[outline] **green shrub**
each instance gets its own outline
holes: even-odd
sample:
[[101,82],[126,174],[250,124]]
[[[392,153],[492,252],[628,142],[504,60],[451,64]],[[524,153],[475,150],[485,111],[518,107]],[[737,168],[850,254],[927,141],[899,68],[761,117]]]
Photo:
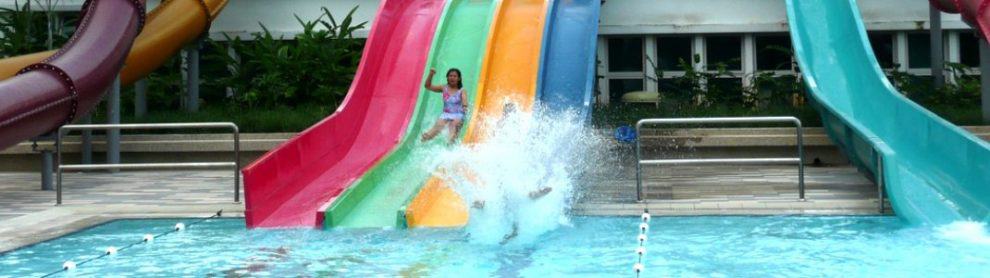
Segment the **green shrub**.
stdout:
[[[367,22],[354,24],[353,15],[358,7],[354,7],[342,20],[338,21],[327,8],[322,8],[323,14],[314,21],[304,21],[297,16],[297,20],[303,27],[303,32],[290,41],[274,37],[264,24],[260,24],[264,32],[252,34],[253,41],[247,42],[240,39],[227,37],[228,42],[211,42],[216,50],[211,56],[217,60],[224,61],[231,71],[231,76],[215,79],[217,87],[230,87],[236,92],[232,100],[237,104],[255,107],[295,106],[300,104],[314,102],[324,105],[338,106],[346,94],[359,64],[364,41],[353,37],[354,32],[364,28]],[[238,58],[229,56],[231,50],[237,53]]]
[[56,13],[49,7],[38,12],[27,0],[22,6],[19,1],[14,1],[15,9],[5,8],[0,8],[0,56],[8,57],[48,50],[56,48],[68,41],[75,29],[75,24],[78,20],[78,14],[74,12],[70,13]]

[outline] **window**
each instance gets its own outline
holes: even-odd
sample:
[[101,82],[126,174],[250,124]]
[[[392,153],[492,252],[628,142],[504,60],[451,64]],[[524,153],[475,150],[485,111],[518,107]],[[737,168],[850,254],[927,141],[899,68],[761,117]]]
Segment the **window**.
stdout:
[[960,58],[961,63],[970,67],[979,67],[979,46],[980,40],[976,38],[974,34],[970,32],[962,32],[959,36]]
[[789,36],[785,35],[771,35],[767,36],[758,36],[755,38],[756,48],[756,56],[757,70],[792,70],[793,63],[792,58],[792,44]]
[[931,54],[930,35],[926,33],[914,33],[912,34],[908,34],[908,64],[909,68],[931,68]]
[[657,39],[657,56],[659,61],[658,65],[662,71],[683,71],[683,67],[680,65],[681,61],[685,62],[689,66],[693,65],[692,37],[661,37]]
[[882,68],[894,68],[893,35],[889,33],[870,33],[868,37],[876,57]]
[[715,70],[719,64],[725,64],[728,70],[742,70],[742,38],[739,36],[711,36],[706,38],[706,44],[707,66],[708,70]]
[[610,72],[642,72],[643,68],[643,38],[635,37],[627,38],[610,38],[608,41],[608,67]]
[[621,100],[622,95],[629,92],[638,91],[642,91],[644,88],[643,79],[609,79],[609,84],[610,102],[617,103]]

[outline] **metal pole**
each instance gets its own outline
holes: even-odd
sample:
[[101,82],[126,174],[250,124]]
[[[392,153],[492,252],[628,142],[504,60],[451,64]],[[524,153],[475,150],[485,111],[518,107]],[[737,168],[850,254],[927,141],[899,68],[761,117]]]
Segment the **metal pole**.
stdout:
[[135,117],[140,118],[146,116],[147,112],[147,96],[148,84],[146,79],[140,79],[135,84],[135,97],[134,101]]
[[638,138],[640,133],[640,125],[641,124],[637,123],[635,131],[636,131],[637,138],[635,139],[636,149],[636,179],[637,201],[640,202],[644,201],[643,194],[642,178],[641,151],[640,138]]
[[799,200],[804,201],[805,199],[805,190],[804,167],[804,162],[803,139],[803,128],[801,122],[798,120],[795,121],[797,134],[798,156],[799,160],[798,165],[799,191]]
[[56,131],[55,143],[56,161],[56,205],[62,205],[62,182],[63,178],[62,163],[62,154],[61,150],[62,136],[62,132],[61,128]]
[[[114,81],[110,91],[107,104],[108,122],[110,124],[120,124],[120,76],[118,74]],[[120,129],[108,129],[107,132],[107,152],[106,152],[108,164],[120,164]],[[119,169],[110,169],[110,173],[114,173],[119,171]]]
[[943,38],[943,30],[941,24],[941,12],[936,8],[930,5],[929,4],[930,14],[930,39],[931,61],[931,69],[935,89],[939,89],[943,87],[945,82],[944,71],[944,63]]
[[234,143],[234,147],[235,157],[234,164],[235,162],[234,173],[234,197],[235,203],[240,203],[240,178],[239,174],[240,166],[240,141],[239,130],[237,126],[233,124],[232,129],[233,129]]
[[42,190],[47,191],[53,190],[53,176],[52,178],[53,170],[53,155],[51,150],[41,150],[42,160],[42,170],[41,174],[42,182]]
[[982,116],[984,123],[990,123],[990,47],[985,39],[980,36],[980,43],[979,43],[981,79],[981,97]]
[[186,49],[187,54],[186,56],[188,68],[186,82],[187,80],[187,104],[186,108],[188,112],[194,112],[198,111],[199,105],[199,65],[200,61],[199,52],[200,41],[198,40],[190,44]]
[[[81,164],[92,164],[92,130],[86,130],[81,132],[81,147],[80,151],[81,159]],[[91,114],[87,114],[81,119],[80,123],[87,124],[92,123],[92,119]]]

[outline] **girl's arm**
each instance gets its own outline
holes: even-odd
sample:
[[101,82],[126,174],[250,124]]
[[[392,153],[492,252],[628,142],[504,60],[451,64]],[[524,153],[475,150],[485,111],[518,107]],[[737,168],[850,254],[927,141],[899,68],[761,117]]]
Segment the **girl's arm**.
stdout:
[[436,70],[431,68],[428,76],[425,82],[425,86],[424,87],[428,90],[435,92],[442,92],[444,87],[440,86],[435,86],[432,84],[432,80],[436,72]]
[[468,108],[468,100],[466,92],[467,91],[462,89],[461,92],[461,99],[463,111],[467,112]]

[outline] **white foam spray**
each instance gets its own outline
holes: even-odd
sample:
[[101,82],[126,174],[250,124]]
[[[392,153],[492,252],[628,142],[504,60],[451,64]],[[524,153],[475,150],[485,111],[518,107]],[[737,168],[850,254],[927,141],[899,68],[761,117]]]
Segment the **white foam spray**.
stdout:
[[986,223],[971,221],[956,221],[949,224],[935,228],[939,237],[950,240],[985,245],[990,245],[990,232],[988,232]]
[[[569,224],[568,212],[574,199],[578,176],[595,163],[595,154],[605,140],[594,135],[575,111],[555,112],[519,112],[507,108],[503,117],[483,120],[485,134],[482,142],[473,144],[462,144],[443,153],[440,165],[448,168],[445,177],[471,208],[468,229],[472,241],[485,244],[504,243],[507,235],[516,234],[510,243],[529,243],[537,240],[539,236],[560,226]],[[535,198],[530,195],[541,190],[551,190],[545,196]],[[535,111],[547,111],[538,107]],[[483,203],[483,208],[474,208]]]

